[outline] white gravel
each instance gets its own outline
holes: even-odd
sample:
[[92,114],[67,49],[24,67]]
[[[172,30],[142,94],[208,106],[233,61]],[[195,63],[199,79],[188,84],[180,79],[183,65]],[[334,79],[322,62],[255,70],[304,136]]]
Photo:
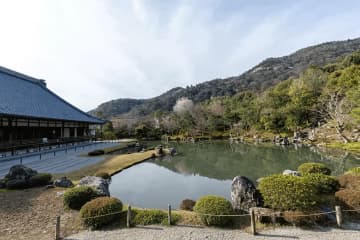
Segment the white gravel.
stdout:
[[121,229],[109,231],[84,231],[78,234],[65,238],[68,240],[93,240],[98,239],[105,240],[109,239],[114,240],[177,240],[228,240],[239,239],[243,240],[274,239],[285,239],[330,240],[339,240],[360,239],[360,225],[358,224],[346,225],[347,230],[334,228],[319,228],[308,230],[292,227],[287,227],[277,228],[273,230],[269,230],[263,231],[254,236],[239,230],[227,230],[211,228],[205,228],[177,226],[172,227],[154,226],[139,227],[128,229]]

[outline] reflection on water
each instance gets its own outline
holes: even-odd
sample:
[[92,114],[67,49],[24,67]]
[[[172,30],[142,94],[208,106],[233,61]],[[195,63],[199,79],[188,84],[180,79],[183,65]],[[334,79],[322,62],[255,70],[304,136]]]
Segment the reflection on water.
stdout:
[[229,199],[231,180],[238,175],[246,176],[254,181],[259,178],[271,174],[280,173],[285,169],[296,170],[299,165],[305,162],[322,162],[332,169],[334,175],[342,174],[347,169],[360,165],[360,159],[356,156],[339,150],[325,151],[317,148],[299,147],[283,147],[271,145],[230,144],[226,142],[219,141],[215,142],[188,144],[173,144],[179,153],[176,157],[166,157],[149,161],[126,170],[115,176],[110,187],[112,195],[118,197],[124,201],[135,206],[144,207],[166,208],[169,203],[177,207],[184,198],[196,199],[203,195],[210,194],[221,195]]

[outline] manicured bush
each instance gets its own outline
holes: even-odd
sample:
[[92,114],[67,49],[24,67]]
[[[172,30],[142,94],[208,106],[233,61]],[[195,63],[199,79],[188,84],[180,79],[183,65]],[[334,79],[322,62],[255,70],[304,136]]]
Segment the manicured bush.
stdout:
[[309,163],[305,163],[301,164],[298,168],[298,171],[303,175],[317,173],[321,173],[326,175],[330,175],[331,174],[331,170],[324,165],[325,164],[319,163],[314,163],[310,162]]
[[351,189],[355,189],[360,190],[360,175],[346,174],[342,175],[337,177],[337,178],[341,187],[344,188]]
[[82,219],[84,224],[89,227],[96,229],[109,224],[113,222],[114,220],[118,219],[122,211],[123,206],[122,202],[118,199],[111,197],[100,197],[90,201],[83,205],[80,211],[80,216]]
[[64,195],[64,205],[69,208],[72,209],[78,210],[86,203],[99,196],[97,192],[92,188],[87,186],[80,186],[67,190]]
[[314,174],[308,174],[303,177],[303,178],[307,178],[308,180],[314,184],[318,194],[332,194],[336,192],[339,188],[340,187],[339,183],[335,177],[330,176],[322,174],[316,173]]
[[[133,224],[138,225],[145,225],[160,224],[167,225],[168,223],[168,217],[167,212],[161,210],[155,209],[134,209],[133,211],[132,209],[132,214]],[[180,215],[176,214],[177,213],[173,213],[171,214],[172,224],[174,224],[180,220]]]
[[[296,211],[284,211],[283,215],[283,219],[287,222],[292,224],[296,226],[307,226],[314,225],[318,223],[322,223],[326,222],[326,215],[323,214],[319,215],[311,215],[315,213],[316,212],[311,211],[311,212],[295,210]],[[311,216],[306,216],[306,215],[310,215]],[[319,213],[321,213],[320,210]]]
[[304,210],[311,209],[317,202],[317,190],[315,184],[312,183],[309,178],[287,175],[283,175],[280,174],[268,176],[263,178],[258,187],[264,201],[264,205],[271,208],[281,210]]
[[94,150],[88,153],[88,156],[97,156],[105,154],[105,151],[101,149],[96,149],[98,150]]
[[193,211],[193,209],[196,203],[196,201],[190,199],[186,199],[182,201],[180,207],[181,210]]
[[167,220],[167,213],[164,212],[164,211],[153,209],[148,209],[150,210],[145,209],[143,210],[134,210],[135,215],[134,218],[134,223],[137,225],[142,225],[161,224],[166,218]]
[[343,206],[344,209],[360,209],[360,191],[352,189],[343,189],[335,193],[336,200],[339,205]]
[[111,177],[108,173],[104,172],[98,172],[94,175],[97,177],[100,177],[104,179],[109,180],[111,179]]
[[202,221],[205,225],[212,226],[225,226],[231,223],[232,220],[231,217],[223,216],[214,216],[204,215],[202,214],[221,215],[229,215],[233,213],[233,210],[230,202],[224,198],[222,197],[209,195],[207,196],[201,197],[196,203],[194,209],[195,212],[199,214]]
[[28,182],[22,179],[16,179],[12,180],[8,180],[6,184],[6,188],[9,189],[24,189],[29,187],[29,186]]
[[52,175],[48,173],[39,173],[36,175],[32,176],[29,180],[30,186],[43,186],[48,185],[52,178]]
[[349,169],[347,173],[350,174],[357,176],[360,176],[360,167],[353,167],[355,168],[351,168],[350,171]]

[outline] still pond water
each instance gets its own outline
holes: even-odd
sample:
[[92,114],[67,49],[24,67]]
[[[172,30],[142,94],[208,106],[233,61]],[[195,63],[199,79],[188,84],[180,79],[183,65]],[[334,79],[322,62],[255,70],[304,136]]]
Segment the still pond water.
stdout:
[[299,165],[305,162],[322,162],[332,169],[334,175],[338,175],[350,168],[360,165],[360,157],[338,150],[329,152],[325,152],[316,148],[302,147],[285,147],[269,145],[232,144],[222,141],[215,142],[171,144],[179,151],[177,156],[151,160],[125,170],[113,177],[110,186],[111,195],[119,198],[124,202],[136,207],[165,209],[169,203],[177,209],[182,200],[187,198],[195,200],[204,195],[221,195],[230,200],[230,192],[232,179],[239,175],[248,177],[255,182],[260,177],[281,172],[286,169],[296,170]]

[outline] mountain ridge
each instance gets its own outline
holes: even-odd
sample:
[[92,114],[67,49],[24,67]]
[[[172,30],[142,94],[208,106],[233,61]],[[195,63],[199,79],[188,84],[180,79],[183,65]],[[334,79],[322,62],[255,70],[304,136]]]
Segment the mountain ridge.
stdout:
[[238,76],[234,76],[226,78],[219,78],[203,82],[191,87],[176,87],[169,90],[156,97],[145,99],[131,99],[129,98],[113,100],[103,103],[89,113],[93,115],[97,115],[101,114],[108,119],[119,116],[134,118],[140,117],[148,115],[157,110],[164,111],[171,111],[177,100],[182,97],[187,97],[191,99],[196,103],[204,101],[217,96],[231,96],[242,91],[253,91],[260,92],[265,90],[284,80],[297,77],[307,68],[312,65],[318,66],[322,66],[336,61],[340,58],[353,52],[360,50],[360,38],[349,40],[327,42],[303,48],[296,51],[288,55],[280,57],[271,57],[266,59]]

